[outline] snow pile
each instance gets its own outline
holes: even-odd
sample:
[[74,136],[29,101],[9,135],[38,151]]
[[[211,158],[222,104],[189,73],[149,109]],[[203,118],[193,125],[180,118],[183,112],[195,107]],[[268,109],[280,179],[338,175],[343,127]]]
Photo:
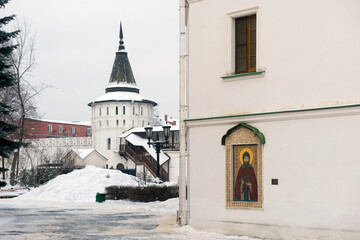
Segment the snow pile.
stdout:
[[172,198],[165,201],[144,202],[135,202],[124,200],[106,200],[105,203],[109,206],[121,206],[121,209],[143,209],[155,212],[168,213],[176,214],[177,211],[179,206],[179,198]]
[[123,173],[119,171],[106,169],[97,168],[92,166],[89,166],[80,170],[76,170],[70,173],[64,175],[60,175],[42,186],[34,189],[27,193],[18,197],[20,199],[34,200],[55,201],[85,202],[95,202],[96,192],[105,193],[105,188],[112,185],[132,186],[136,186],[137,183],[132,176]]

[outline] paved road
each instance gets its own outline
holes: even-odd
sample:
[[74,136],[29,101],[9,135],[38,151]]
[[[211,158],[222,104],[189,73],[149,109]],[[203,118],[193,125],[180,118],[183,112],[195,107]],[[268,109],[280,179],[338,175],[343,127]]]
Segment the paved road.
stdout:
[[17,208],[0,208],[0,221],[1,225],[0,234],[0,239],[96,239],[176,239],[176,237],[181,237],[182,234],[176,234],[168,232],[163,232],[160,225],[164,225],[167,219],[173,215],[160,214],[137,211],[127,212],[114,212],[113,210],[85,209],[78,208],[64,209],[39,209]]
[[192,231],[185,231],[177,226],[175,219],[175,214],[161,213],[154,212],[144,209],[121,209],[121,206],[112,206],[97,204],[63,204],[59,206],[55,204],[43,206],[38,202],[34,205],[22,204],[22,202],[14,204],[0,200],[0,240],[48,240],[69,239],[74,240],[115,239],[138,240],[158,239],[156,240],[166,240],[170,239],[179,240],[189,239],[194,240],[240,240],[250,240],[250,238],[228,236]]

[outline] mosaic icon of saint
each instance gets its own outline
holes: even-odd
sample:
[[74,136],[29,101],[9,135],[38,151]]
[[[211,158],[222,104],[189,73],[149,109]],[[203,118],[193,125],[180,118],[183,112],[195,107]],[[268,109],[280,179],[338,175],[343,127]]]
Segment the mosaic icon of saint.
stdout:
[[252,201],[257,201],[258,199],[257,182],[255,173],[253,168],[251,164],[250,163],[250,155],[248,152],[244,152],[243,157],[242,155],[243,161],[243,163],[238,172],[235,184],[235,200]]

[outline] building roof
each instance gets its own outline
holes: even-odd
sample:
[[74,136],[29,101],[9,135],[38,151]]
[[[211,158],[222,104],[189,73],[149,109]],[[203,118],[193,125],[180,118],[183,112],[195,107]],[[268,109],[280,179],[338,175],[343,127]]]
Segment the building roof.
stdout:
[[152,104],[155,107],[157,103],[140,95],[139,92],[140,92],[136,85],[136,83],[131,67],[128,57],[124,44],[123,37],[122,25],[120,22],[120,38],[118,50],[116,53],[114,62],[109,82],[104,95],[96,99],[87,105],[90,107],[97,103],[112,102],[139,102]]
[[[135,134],[131,133],[126,138],[127,141],[136,146],[140,146],[144,147],[149,154],[155,159],[156,159],[156,152],[154,148],[149,146],[147,143],[147,139],[144,139],[140,137]],[[161,165],[163,164],[171,158],[161,150],[160,149],[159,160],[159,164]]]
[[31,118],[27,118],[28,121],[32,121],[43,122],[51,123],[66,124],[74,125],[89,126],[89,127],[91,126],[91,122],[89,121],[65,121],[55,120],[43,119]]
[[107,160],[107,158],[102,154],[96,150],[94,149],[72,149],[72,151],[76,153],[81,159],[85,159],[88,156],[93,152],[94,152],[94,151],[98,153],[104,158]]

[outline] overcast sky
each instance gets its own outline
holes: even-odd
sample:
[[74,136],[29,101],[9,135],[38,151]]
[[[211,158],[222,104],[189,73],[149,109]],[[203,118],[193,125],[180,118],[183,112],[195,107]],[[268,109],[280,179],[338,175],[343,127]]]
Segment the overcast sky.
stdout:
[[47,0],[12,0],[0,11],[2,15],[16,14],[20,18],[24,17],[31,26],[31,32],[36,35],[36,45],[37,65],[31,76],[31,81],[36,84],[43,83],[54,86],[45,91],[40,98],[38,104],[39,110],[46,119],[69,121],[89,121],[91,117],[91,109],[86,105],[103,94],[109,80],[113,63],[118,46],[119,26],[122,20],[125,46],[137,84],[140,89],[140,94],[159,103],[159,116],[166,114],[178,118],[178,0],[172,0]]

